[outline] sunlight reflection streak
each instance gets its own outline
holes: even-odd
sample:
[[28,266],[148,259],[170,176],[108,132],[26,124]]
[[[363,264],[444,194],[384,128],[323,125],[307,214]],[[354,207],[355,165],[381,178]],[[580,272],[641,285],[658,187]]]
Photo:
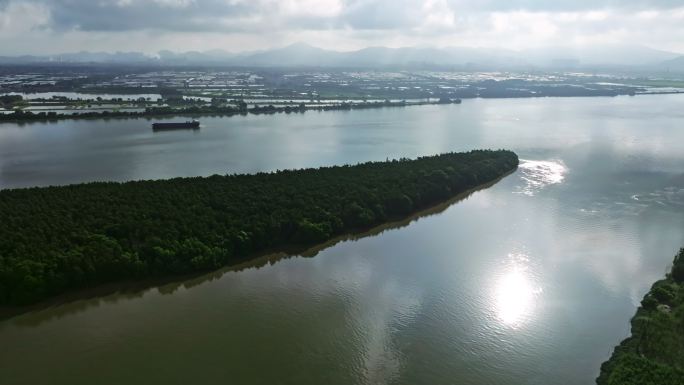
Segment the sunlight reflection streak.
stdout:
[[521,178],[524,182],[524,186],[519,186],[517,192],[525,195],[532,196],[537,192],[545,187],[550,185],[562,183],[568,170],[562,161],[537,161],[521,159],[519,167],[521,171]]
[[534,281],[530,275],[527,268],[527,263],[529,260],[526,255],[512,254],[508,256],[513,261],[512,265],[507,270],[498,280],[495,291],[495,312],[500,321],[507,325],[515,327],[519,326],[526,321],[533,315],[536,301],[542,290],[534,285]]

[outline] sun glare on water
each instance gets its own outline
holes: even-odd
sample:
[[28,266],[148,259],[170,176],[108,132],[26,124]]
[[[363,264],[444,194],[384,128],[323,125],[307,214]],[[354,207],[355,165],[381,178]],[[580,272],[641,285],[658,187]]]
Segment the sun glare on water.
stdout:
[[495,295],[495,312],[498,319],[505,324],[511,326],[516,327],[521,325],[525,322],[530,319],[534,312],[535,303],[538,296],[541,292],[541,289],[535,286],[534,281],[523,264],[516,263],[500,276],[496,284]]
[[568,170],[562,161],[537,161],[521,159],[519,167],[521,174],[521,178],[525,185],[519,187],[517,192],[526,195],[532,196],[547,186],[562,183]]

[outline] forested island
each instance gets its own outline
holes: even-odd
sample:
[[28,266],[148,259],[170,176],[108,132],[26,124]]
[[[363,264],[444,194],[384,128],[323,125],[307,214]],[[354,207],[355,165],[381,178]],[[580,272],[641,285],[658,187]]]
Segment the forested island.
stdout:
[[601,373],[597,380],[597,385],[684,385],[684,249],[679,250],[670,273],[662,280],[656,282],[645,296],[631,322],[631,336],[623,341],[615,349],[610,359],[601,366]]
[[494,181],[517,168],[518,156],[510,151],[477,150],[465,153],[449,153],[433,156],[312,169],[288,170],[250,175],[232,175],[118,183],[100,182],[66,186],[5,190],[0,191],[0,303],[10,305],[27,304],[68,290],[89,287],[108,282],[166,276],[211,270],[269,250],[310,246],[342,234],[369,228],[431,206],[486,183]]

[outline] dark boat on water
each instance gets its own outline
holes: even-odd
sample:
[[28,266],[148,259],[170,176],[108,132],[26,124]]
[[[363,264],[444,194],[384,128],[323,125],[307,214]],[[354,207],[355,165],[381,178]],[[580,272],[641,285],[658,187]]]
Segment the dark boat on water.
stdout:
[[158,123],[153,123],[152,126],[153,130],[157,131],[158,130],[163,130],[186,129],[199,129],[200,123],[201,122],[194,120],[190,121],[182,122]]

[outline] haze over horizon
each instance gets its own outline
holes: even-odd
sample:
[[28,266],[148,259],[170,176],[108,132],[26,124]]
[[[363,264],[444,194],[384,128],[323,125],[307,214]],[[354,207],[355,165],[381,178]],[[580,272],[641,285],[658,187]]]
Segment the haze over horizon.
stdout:
[[462,0],[393,0],[288,0],[127,0],[105,1],[55,0],[0,0],[0,56],[25,55],[53,55],[68,52],[91,51],[98,52],[139,51],[149,55],[163,50],[180,51],[205,51],[217,49],[234,52],[272,49],[303,41],[313,46],[340,51],[351,51],[369,47],[480,47],[489,49],[532,50],[547,47],[570,47],[583,48],[627,44],[674,52],[684,52],[684,3],[671,0],[647,1],[643,0],[621,1],[604,0],[543,2],[526,0],[469,2]]

